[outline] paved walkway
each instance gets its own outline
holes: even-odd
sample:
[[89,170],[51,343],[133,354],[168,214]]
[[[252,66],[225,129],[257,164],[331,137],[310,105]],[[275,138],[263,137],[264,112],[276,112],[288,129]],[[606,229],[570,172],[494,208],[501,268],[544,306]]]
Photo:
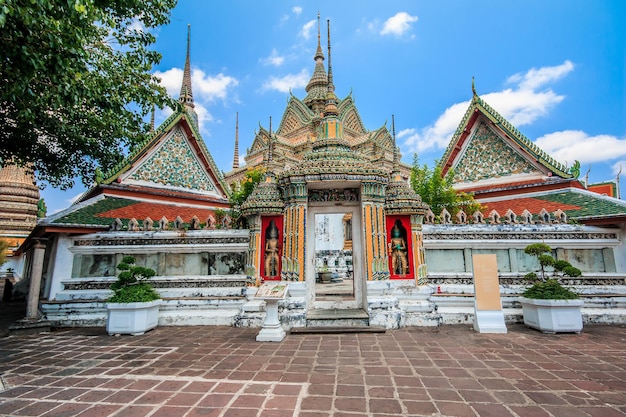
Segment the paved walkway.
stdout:
[[282,343],[259,343],[254,340],[258,330],[220,327],[160,327],[142,336],[107,336],[103,329],[66,329],[40,335],[0,337],[0,416],[218,416],[229,417],[244,416],[299,417],[330,416],[479,416],[485,417],[534,416],[601,417],[626,416],[626,326],[586,326],[582,334],[545,335],[520,325],[510,325],[508,335],[477,334],[466,326],[449,326],[437,329],[415,328],[389,331],[383,334],[288,335]]

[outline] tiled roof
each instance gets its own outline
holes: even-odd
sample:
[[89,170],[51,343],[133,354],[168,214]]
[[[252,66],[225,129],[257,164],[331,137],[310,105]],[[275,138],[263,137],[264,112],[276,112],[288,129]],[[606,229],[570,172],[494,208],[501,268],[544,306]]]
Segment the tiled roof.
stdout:
[[530,197],[521,197],[489,202],[482,202],[483,206],[487,207],[484,213],[487,214],[495,209],[501,215],[503,215],[510,209],[519,216],[525,209],[534,214],[538,214],[543,208],[549,212],[553,212],[559,209],[565,212],[570,219],[580,219],[602,217],[615,217],[626,216],[626,202],[619,200],[598,195],[594,193],[582,190],[569,189],[563,191]]
[[143,220],[148,217],[154,220],[158,220],[165,216],[169,221],[173,221],[178,215],[182,218],[184,222],[190,222],[194,215],[202,222],[206,221],[209,215],[213,215],[215,211],[208,209],[161,204],[145,202],[139,202],[129,206],[122,207],[98,214],[97,217],[102,217],[112,219],[118,218],[123,219],[129,219],[134,218],[138,220]]
[[111,198],[108,197],[97,200],[92,204],[88,204],[63,216],[58,218],[53,221],[54,224],[88,225],[100,225],[107,226],[111,224],[111,218],[99,216],[99,215],[108,211],[130,206],[138,203],[138,201],[129,199]]
[[214,215],[213,210],[186,206],[181,206],[170,204],[164,204],[153,202],[146,202],[129,199],[110,197],[105,197],[54,220],[53,224],[76,225],[98,225],[107,226],[111,225],[114,219],[119,218],[125,225],[130,219],[134,218],[141,222],[147,217],[149,217],[156,222],[165,216],[170,222],[175,220],[177,216],[180,216],[184,222],[189,222],[195,214],[201,222],[205,222],[209,215]]

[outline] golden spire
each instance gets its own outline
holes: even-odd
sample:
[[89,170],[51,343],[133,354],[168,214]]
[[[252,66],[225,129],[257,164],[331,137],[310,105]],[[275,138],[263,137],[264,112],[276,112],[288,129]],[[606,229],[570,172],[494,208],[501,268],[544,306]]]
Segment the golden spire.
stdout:
[[185,65],[184,68],[183,79],[179,98],[179,102],[183,103],[186,106],[193,108],[195,107],[193,98],[191,81],[190,64],[190,23],[188,27],[187,48]]
[[238,111],[236,114],[236,133],[235,137],[234,156],[233,161],[232,168],[235,169],[239,168],[239,160],[238,131]]
[[326,99],[325,116],[332,115],[337,115],[337,98],[334,92],[335,88],[333,81],[332,72],[331,49],[330,24],[330,18],[327,21],[328,45],[328,82]]

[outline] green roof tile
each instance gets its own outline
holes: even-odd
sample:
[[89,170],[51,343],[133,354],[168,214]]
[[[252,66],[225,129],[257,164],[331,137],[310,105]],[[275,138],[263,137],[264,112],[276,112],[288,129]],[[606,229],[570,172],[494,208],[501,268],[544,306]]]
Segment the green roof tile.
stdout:
[[572,205],[580,207],[579,209],[569,210],[565,210],[566,214],[571,218],[579,218],[618,215],[626,215],[626,204],[618,200],[613,201],[608,198],[600,196],[597,197],[584,193],[569,191],[542,195],[535,198],[547,201]]
[[107,197],[91,204],[83,207],[55,220],[53,224],[65,224],[88,225],[98,225],[109,226],[111,223],[111,219],[107,217],[99,217],[96,215],[112,210],[133,205],[139,202],[135,200]]

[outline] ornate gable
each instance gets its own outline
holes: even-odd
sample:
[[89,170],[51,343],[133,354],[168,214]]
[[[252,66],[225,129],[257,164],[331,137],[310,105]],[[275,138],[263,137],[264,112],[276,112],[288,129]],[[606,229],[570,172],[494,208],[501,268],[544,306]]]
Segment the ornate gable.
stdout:
[[474,91],[471,102],[462,120],[454,134],[441,160],[442,174],[446,174],[450,168],[454,168],[456,172],[455,183],[460,184],[513,176],[531,176],[535,174],[539,176],[566,179],[574,178],[573,169],[567,167],[555,160],[526,137],[496,111],[480,98]]
[[276,131],[276,135],[286,135],[307,125],[310,124],[313,115],[311,110],[301,101],[295,97],[292,96],[288,104],[278,129]]
[[394,151],[394,142],[388,129],[384,126],[379,129],[375,131],[372,140],[380,146],[388,150]]
[[268,133],[263,129],[258,133],[256,134],[252,144],[247,154],[249,155],[267,149],[268,142]]
[[350,95],[339,103],[338,108],[338,112],[343,123],[344,127],[358,133],[363,134],[368,133],[364,126],[357,109]]
[[138,164],[136,168],[129,171],[123,178],[122,182],[156,186],[161,187],[183,189],[198,192],[217,193],[216,185],[207,171],[194,152],[189,141],[180,128],[176,128],[154,149]]
[[512,148],[482,120],[471,136],[465,148],[454,167],[456,183],[467,183],[519,174],[528,174],[538,172],[536,168]]

